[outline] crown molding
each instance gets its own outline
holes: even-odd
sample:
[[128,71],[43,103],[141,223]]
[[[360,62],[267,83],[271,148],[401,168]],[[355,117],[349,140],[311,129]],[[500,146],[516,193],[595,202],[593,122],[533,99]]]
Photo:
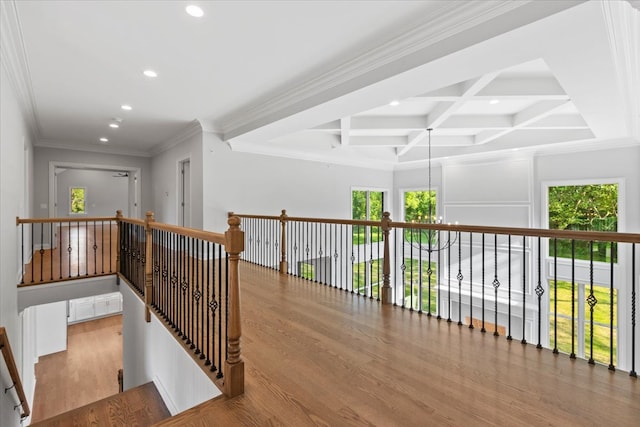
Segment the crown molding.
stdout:
[[142,157],[151,157],[151,155],[148,151],[117,147],[106,145],[96,145],[80,146],[74,143],[47,139],[41,139],[33,146],[38,147],[78,151],[99,153],[116,155],[120,155]]
[[[479,26],[506,14],[526,9],[528,16],[525,23],[522,17],[515,17],[508,25],[522,25],[571,7],[583,1],[574,1],[538,2],[530,0],[514,2],[515,1],[494,1],[452,2],[443,3],[434,13],[427,17],[420,23],[402,34],[387,41],[375,48],[358,55],[322,74],[309,79],[301,84],[288,84],[288,90],[284,91],[280,88],[260,99],[254,104],[235,111],[217,121],[227,140],[237,137],[249,131],[290,115],[305,107],[310,107],[309,102],[314,98],[321,102],[345,94],[336,92],[353,80],[362,79],[362,87],[374,83],[373,78],[379,80],[390,76],[383,75],[383,67],[393,68],[393,74],[405,71],[421,64],[416,63],[416,56],[427,49],[452,37]],[[377,71],[377,77],[363,78]],[[488,38],[492,35],[482,34]]]
[[2,0],[0,4],[0,62],[7,73],[8,78],[16,93],[20,107],[30,129],[34,140],[40,139],[41,128],[37,112],[35,99],[31,82],[31,75],[26,55],[20,22],[15,1]]
[[160,154],[186,141],[190,138],[198,134],[202,134],[204,130],[203,126],[199,120],[193,120],[175,135],[153,146],[147,155],[155,156]]

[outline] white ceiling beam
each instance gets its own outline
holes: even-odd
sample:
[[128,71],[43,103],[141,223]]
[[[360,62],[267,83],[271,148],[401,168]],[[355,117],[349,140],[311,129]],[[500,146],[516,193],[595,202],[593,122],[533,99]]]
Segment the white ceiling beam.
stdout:
[[554,100],[550,101],[541,101],[529,107],[514,115],[513,116],[513,127],[511,128],[497,131],[484,131],[476,135],[475,144],[485,144],[514,131],[525,127],[552,114],[556,110],[562,107],[569,101],[561,100],[559,101]]
[[407,136],[351,136],[350,141],[351,139],[350,146],[352,148],[359,148],[382,147],[402,147],[406,146],[407,142]]
[[340,125],[340,120],[336,120],[316,126],[308,130],[322,130],[339,131],[340,129],[341,123]]
[[569,97],[554,77],[549,77],[519,77],[517,78],[498,78],[490,83],[480,91],[478,92],[477,97],[490,98],[533,98],[556,99],[568,99]]
[[454,115],[441,124],[437,129],[475,129],[479,128],[494,129],[502,129],[512,127],[512,119],[511,115]]
[[412,132],[407,139],[407,145],[397,152],[397,156],[400,157],[405,154],[427,136],[427,130],[423,130],[416,132]]
[[349,142],[351,126],[351,117],[346,117],[341,119],[340,120],[340,128],[341,146],[345,147],[349,146]]

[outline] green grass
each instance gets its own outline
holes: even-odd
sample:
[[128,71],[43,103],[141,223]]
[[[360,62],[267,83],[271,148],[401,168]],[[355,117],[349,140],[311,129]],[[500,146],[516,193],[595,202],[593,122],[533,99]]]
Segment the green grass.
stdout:
[[[613,251],[611,249],[611,242],[593,242],[593,260],[597,262],[611,262],[611,254],[613,252],[614,262],[617,262],[617,244],[613,243]],[[575,259],[584,260],[590,260],[590,242],[586,241],[575,241]],[[572,255],[571,240],[563,239],[558,239],[556,244],[558,256],[560,258],[567,258],[571,259]],[[552,238],[549,241],[549,256],[554,257],[554,244]]]
[[375,243],[383,241],[383,235],[381,227],[374,227],[353,225],[352,230],[352,237],[353,245],[358,245],[368,243]]
[[[379,295],[379,291],[383,284],[383,278],[382,259],[376,259],[353,264],[353,291],[363,295],[372,296],[377,299]],[[370,291],[369,289],[368,282],[370,283]]]
[[[594,307],[593,318],[594,323],[593,334],[593,356],[594,360],[605,364],[609,364],[610,342],[610,329],[609,331],[611,301],[609,288],[600,286],[594,286],[594,293],[597,303]],[[571,353],[571,305],[572,301],[571,288],[571,283],[564,281],[558,281],[557,290],[557,303],[558,321],[557,344],[558,350],[567,353]],[[585,341],[584,346],[585,356],[588,360],[590,354],[590,307],[585,301]],[[552,280],[550,291],[550,347],[554,346],[554,293]],[[617,290],[614,289],[613,301],[614,307],[613,332],[614,336],[613,353],[615,362],[617,347],[617,309]],[[574,318],[574,326],[576,346],[575,352],[578,353],[577,331],[579,326],[577,320]],[[585,299],[590,295],[590,286],[585,284]],[[575,312],[574,316],[577,318],[579,301],[576,301],[574,307]],[[576,284],[574,295],[577,300],[578,294],[578,284]]]

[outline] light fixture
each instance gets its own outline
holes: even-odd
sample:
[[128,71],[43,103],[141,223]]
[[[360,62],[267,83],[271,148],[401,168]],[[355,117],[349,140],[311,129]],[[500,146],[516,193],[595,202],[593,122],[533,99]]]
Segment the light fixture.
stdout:
[[157,73],[154,70],[148,69],[144,71],[143,74],[148,77],[153,78],[157,77]]
[[122,106],[121,104],[121,109],[127,111],[131,111],[132,109],[132,107],[131,106],[127,104],[123,104]]
[[[422,251],[426,251],[429,255],[429,263],[430,261],[431,253],[446,250],[450,248],[457,242],[459,232],[454,233],[453,241],[450,238],[450,232],[446,232],[446,238],[439,230],[435,231],[432,228],[427,230],[428,235],[427,242],[422,242],[422,236],[423,230],[417,229],[411,229],[411,235],[410,240],[413,247]],[[444,224],[443,216],[436,219],[434,209],[431,202],[432,184],[431,137],[432,128],[427,128],[428,136],[427,164],[428,168],[428,187],[427,191],[428,197],[428,209],[427,224]],[[415,233],[417,237],[412,236]]]
[[493,99],[489,101],[489,104],[494,105],[495,105],[501,102],[500,101],[499,99]]
[[98,139],[100,140],[98,141],[105,143],[109,141],[108,138],[104,137],[102,137]]
[[119,128],[119,124],[117,123],[111,123],[110,122],[109,127],[116,129]]
[[400,105],[399,104],[401,103],[397,100],[393,100],[388,104],[393,107]]
[[204,13],[202,9],[196,5],[188,5],[185,10],[190,16],[198,18],[203,17]]

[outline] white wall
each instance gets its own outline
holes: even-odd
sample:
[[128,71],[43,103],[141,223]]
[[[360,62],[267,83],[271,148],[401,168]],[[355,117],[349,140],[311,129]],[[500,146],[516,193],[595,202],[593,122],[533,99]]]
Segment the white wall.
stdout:
[[[16,216],[26,217],[32,215],[29,203],[30,193],[30,184],[25,182],[25,176],[31,176],[32,170],[23,170],[32,166],[32,136],[26,118],[21,109],[16,90],[5,69],[3,61],[0,71],[0,133],[0,325],[6,328],[20,372],[28,371],[28,369],[23,370],[22,345],[22,329],[17,309],[17,275],[19,268],[19,246],[15,221]],[[14,398],[12,393],[0,393],[0,426],[19,425],[19,412],[13,410]]]
[[124,308],[123,315],[123,365],[125,390],[153,381],[172,415],[185,410],[221,394],[219,390],[176,339],[153,313],[149,324],[144,321],[144,303],[130,287],[123,283],[121,287]]
[[[152,207],[152,196],[151,159],[144,157],[119,155],[40,147],[35,147],[34,168],[33,180],[34,184],[34,217],[49,217],[49,162],[70,163],[78,165],[107,166],[111,167],[134,168],[141,170],[140,184],[141,192],[139,196],[140,210],[140,217],[144,218],[144,213]],[[108,215],[115,215],[114,212]]]
[[204,132],[203,156],[204,229],[221,232],[227,229],[226,220],[228,210],[246,214],[279,215],[282,209],[286,209],[289,216],[301,216],[335,218],[351,218],[351,188],[368,188],[389,191],[391,199],[386,202],[390,207],[393,203],[393,172],[292,159],[244,153],[234,152],[214,134]]
[[36,333],[36,356],[39,357],[58,352],[63,351],[67,349],[67,301],[62,301],[36,306],[35,307]]
[[153,200],[153,209],[156,221],[171,224],[178,224],[179,219],[178,210],[178,198],[179,192],[178,188],[180,180],[179,163],[189,158],[190,164],[191,181],[190,190],[191,212],[190,227],[195,228],[203,228],[203,184],[202,135],[201,131],[177,145],[160,153],[152,158]]
[[114,216],[116,210],[122,210],[124,216],[128,218],[129,192],[127,177],[118,177],[115,171],[72,169],[67,169],[57,173],[58,196],[57,201],[57,217],[70,216],[70,187],[82,187],[86,188],[85,197],[86,216]]

